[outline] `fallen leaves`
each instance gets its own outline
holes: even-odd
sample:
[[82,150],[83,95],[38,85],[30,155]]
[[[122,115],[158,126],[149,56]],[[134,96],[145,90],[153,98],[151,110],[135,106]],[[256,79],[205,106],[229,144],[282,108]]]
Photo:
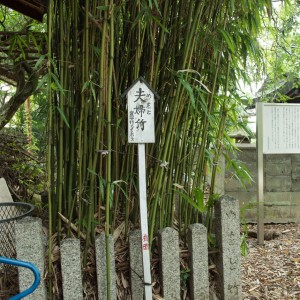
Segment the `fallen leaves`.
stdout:
[[[257,245],[256,239],[248,238],[249,250],[249,254],[242,258],[242,278],[243,300],[272,300],[276,299],[281,300],[285,300],[300,299],[300,224],[278,224],[276,225],[265,225],[265,231],[272,230],[280,235],[271,240],[265,242],[263,247]],[[249,224],[249,230],[256,230],[256,226]]]

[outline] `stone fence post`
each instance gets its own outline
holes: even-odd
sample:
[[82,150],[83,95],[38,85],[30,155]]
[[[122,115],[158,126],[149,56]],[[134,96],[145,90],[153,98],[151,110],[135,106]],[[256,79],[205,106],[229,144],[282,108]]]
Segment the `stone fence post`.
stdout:
[[216,234],[217,246],[220,250],[217,260],[217,264],[216,264],[219,275],[219,283],[221,295],[221,299],[226,300],[238,300],[242,299],[241,280],[240,234],[239,201],[227,195],[223,195],[216,203],[215,208]]

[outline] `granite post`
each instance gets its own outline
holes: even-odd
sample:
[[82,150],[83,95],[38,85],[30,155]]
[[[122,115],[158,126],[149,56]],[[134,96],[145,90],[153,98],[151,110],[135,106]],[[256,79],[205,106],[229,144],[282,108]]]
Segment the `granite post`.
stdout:
[[[106,246],[106,237],[104,232],[97,237],[95,242],[96,252],[96,264],[97,272],[98,294],[98,300],[107,300],[107,277]],[[110,261],[110,300],[115,300],[117,299],[116,276],[115,267],[114,246],[114,242],[112,236],[109,236]]]
[[81,269],[80,244],[80,240],[73,238],[69,238],[61,241],[60,247],[61,257],[62,282],[63,286],[63,300],[83,300],[82,275]]
[[190,287],[190,294],[192,300],[209,300],[209,285],[208,262],[208,253],[207,234],[207,230],[205,226],[201,224],[191,224],[188,229],[188,245],[190,256],[190,266],[191,270]]
[[141,248],[142,246],[141,235],[141,231],[139,230],[134,230],[129,236],[129,250],[130,260],[131,292],[132,300],[143,300],[144,291],[143,278],[143,269],[142,252]]
[[226,300],[238,300],[242,299],[241,292],[242,292],[241,285],[241,261],[240,236],[239,201],[227,195],[223,195],[216,203],[215,208],[216,241],[220,251],[218,257],[216,266],[220,277],[219,279],[219,283],[221,295],[221,299]]
[[[31,294],[26,297],[26,299],[31,300],[46,300],[46,294],[45,283],[43,279],[45,270],[45,263],[44,259],[45,251],[46,238],[43,232],[42,227],[42,223],[41,219],[37,218],[30,217],[26,217],[16,222],[15,227],[15,240],[17,259],[28,262],[33,263],[38,269],[40,273],[41,280],[39,285],[35,291]],[[29,288],[33,284],[34,280],[34,275],[29,269],[18,267],[19,275],[19,286],[21,292]]]
[[180,271],[179,248],[179,243],[178,232],[172,228],[168,227],[159,231],[158,240],[159,241],[160,265],[161,279],[163,294],[163,298],[166,300],[180,300]]

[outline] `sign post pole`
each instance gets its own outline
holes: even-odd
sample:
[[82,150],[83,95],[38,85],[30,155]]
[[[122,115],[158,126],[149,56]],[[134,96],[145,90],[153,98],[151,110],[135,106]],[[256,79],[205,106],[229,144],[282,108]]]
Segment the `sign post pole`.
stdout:
[[145,300],[152,300],[152,285],[151,276],[150,253],[148,226],[147,199],[146,174],[145,151],[145,143],[155,143],[154,100],[154,95],[159,98],[157,94],[153,91],[147,82],[141,77],[140,77],[124,92],[122,96],[127,95],[128,113],[128,142],[138,144],[138,157],[139,191],[140,216],[141,232],[141,244],[143,263],[144,286]]
[[146,178],[145,155],[145,144],[140,143],[138,146],[138,151],[139,183],[139,188],[140,210],[141,237],[142,239],[142,251],[143,263],[144,275],[145,297],[146,300],[151,300],[152,298],[151,272],[150,263],[150,256],[148,228],[147,208],[146,185]]
[[266,103],[258,102],[256,107],[257,117],[257,165],[258,173],[257,192],[258,214],[257,227],[258,225],[258,244],[263,246],[264,242],[264,154],[291,154],[300,153],[300,105],[296,104]]
[[256,105],[256,109],[257,119],[256,123],[257,127],[256,131],[257,137],[257,168],[258,172],[257,183],[257,211],[258,215],[257,222],[257,237],[259,246],[264,244],[264,177],[263,146],[263,103],[259,102]]

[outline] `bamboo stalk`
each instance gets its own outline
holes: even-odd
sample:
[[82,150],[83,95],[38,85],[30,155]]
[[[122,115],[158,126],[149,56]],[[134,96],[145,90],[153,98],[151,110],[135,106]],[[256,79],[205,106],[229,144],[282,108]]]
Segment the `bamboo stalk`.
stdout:
[[52,299],[52,284],[53,286],[52,277],[52,259],[51,261],[52,253],[52,246],[53,224],[53,217],[52,213],[53,207],[52,208],[53,198],[53,190],[52,192],[53,184],[53,149],[53,134],[52,130],[53,116],[52,95],[51,84],[51,58],[52,54],[51,50],[52,44],[52,34],[53,26],[52,22],[54,11],[54,7],[53,0],[49,0],[49,12],[47,16],[48,36],[48,55],[47,59],[48,89],[49,113],[48,118],[48,143],[47,166],[47,184],[48,196],[49,218],[49,224],[48,229],[49,233],[48,244],[48,255],[49,259],[48,263],[49,281],[49,295]]
[[81,232],[80,231],[77,226],[64,216],[60,213],[58,211],[58,214],[62,221],[68,225],[73,230],[83,239],[86,240],[86,235]]

